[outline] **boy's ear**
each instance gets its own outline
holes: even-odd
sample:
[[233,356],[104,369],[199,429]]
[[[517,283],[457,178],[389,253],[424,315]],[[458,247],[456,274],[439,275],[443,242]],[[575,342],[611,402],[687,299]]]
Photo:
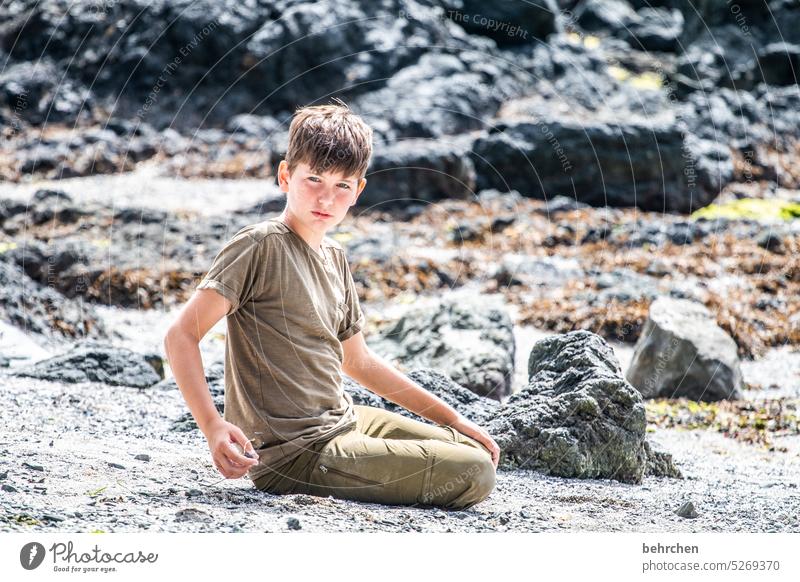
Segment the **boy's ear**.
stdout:
[[363,178],[359,180],[359,182],[357,192],[357,193],[354,199],[353,204],[355,204],[362,191],[363,191],[365,187],[367,182],[367,178]]
[[280,187],[283,192],[288,192],[288,183],[290,176],[288,165],[286,160],[281,160],[278,167],[278,176],[277,174],[278,182]]

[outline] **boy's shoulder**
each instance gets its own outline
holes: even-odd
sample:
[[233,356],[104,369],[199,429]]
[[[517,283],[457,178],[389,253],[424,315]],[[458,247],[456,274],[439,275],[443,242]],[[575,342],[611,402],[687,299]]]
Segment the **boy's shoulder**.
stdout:
[[288,229],[281,221],[270,218],[257,223],[250,224],[242,228],[234,235],[233,239],[246,237],[256,242],[261,242],[267,239],[272,235],[285,235],[289,233]]

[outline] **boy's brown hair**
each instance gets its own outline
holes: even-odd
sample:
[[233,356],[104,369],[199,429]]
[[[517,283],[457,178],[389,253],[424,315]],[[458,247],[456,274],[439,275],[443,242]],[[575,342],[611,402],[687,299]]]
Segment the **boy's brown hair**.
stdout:
[[361,178],[365,176],[372,154],[372,129],[341,100],[334,99],[335,104],[302,107],[295,112],[289,128],[289,141],[285,158],[289,171],[293,172],[299,162],[308,164],[314,173],[331,172]]

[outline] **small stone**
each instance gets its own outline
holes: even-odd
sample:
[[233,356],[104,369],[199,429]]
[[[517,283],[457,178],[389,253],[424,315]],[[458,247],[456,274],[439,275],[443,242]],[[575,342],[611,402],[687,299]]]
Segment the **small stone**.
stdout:
[[108,462],[108,465],[113,468],[122,469],[126,469],[126,467],[118,463],[112,462]]
[[65,521],[66,517],[58,514],[44,513],[41,518],[42,521],[61,522]]
[[209,522],[213,520],[212,516],[200,510],[190,508],[178,510],[175,515],[175,520],[181,522],[199,521],[200,522]]
[[2,488],[3,491],[11,493],[19,491],[16,488],[11,485],[7,484],[3,484],[1,488]]
[[42,465],[33,464],[26,461],[22,463],[23,467],[33,470],[40,471],[44,471],[44,469]]
[[783,252],[784,247],[782,238],[775,233],[768,231],[760,236],[757,242],[758,246],[768,251],[779,254]]
[[699,515],[696,511],[692,501],[688,501],[683,503],[679,509],[675,512],[679,517],[693,519],[698,517]]
[[7,478],[8,473],[9,472],[5,471],[1,473],[0,474],[0,480],[3,480]]
[[149,455],[147,454],[137,454],[133,459],[147,462],[151,459]]
[[289,517],[287,520],[287,525],[289,529],[294,530],[300,530],[302,526],[301,525],[299,519],[298,519],[294,517]]
[[186,491],[186,496],[189,497],[194,497],[203,495],[202,491],[201,491],[197,489],[193,488]]
[[76,510],[73,514],[74,517],[78,518],[82,518],[83,516],[83,514],[81,512],[77,511]]

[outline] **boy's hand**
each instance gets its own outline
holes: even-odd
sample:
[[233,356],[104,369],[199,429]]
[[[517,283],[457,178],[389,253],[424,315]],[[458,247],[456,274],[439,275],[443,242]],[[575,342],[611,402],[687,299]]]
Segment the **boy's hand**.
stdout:
[[[234,479],[244,476],[251,467],[258,464],[258,456],[252,445],[240,428],[220,418],[214,425],[208,429],[206,436],[214,464],[221,474],[228,479]],[[243,455],[239,450],[245,451]]]
[[450,426],[461,433],[474,439],[482,444],[489,450],[495,469],[497,468],[499,462],[500,452],[500,448],[487,431],[475,423],[462,416],[459,420],[452,424]]

